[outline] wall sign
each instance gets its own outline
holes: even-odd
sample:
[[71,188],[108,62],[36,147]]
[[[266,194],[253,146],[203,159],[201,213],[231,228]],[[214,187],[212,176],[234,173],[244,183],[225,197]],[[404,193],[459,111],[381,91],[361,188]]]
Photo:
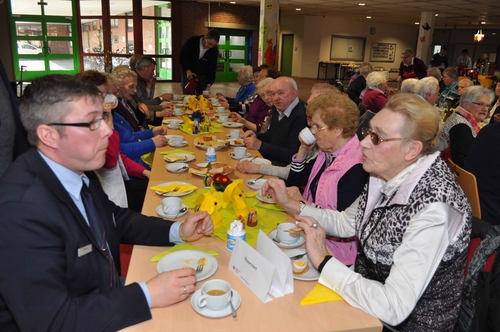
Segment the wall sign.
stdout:
[[370,61],[375,62],[394,62],[396,51],[396,43],[372,43],[371,48],[371,52]]

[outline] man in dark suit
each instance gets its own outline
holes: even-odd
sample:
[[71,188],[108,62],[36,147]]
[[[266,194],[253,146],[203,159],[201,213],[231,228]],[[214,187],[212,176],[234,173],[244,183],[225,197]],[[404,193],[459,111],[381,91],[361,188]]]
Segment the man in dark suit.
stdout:
[[196,213],[181,224],[143,215],[117,206],[108,199],[97,180],[86,177],[84,172],[101,168],[104,162],[109,137],[112,132],[105,120],[107,116],[103,111],[103,100],[94,84],[81,78],[63,75],[49,75],[35,80],[26,90],[20,105],[21,118],[28,133],[28,138],[33,148],[18,158],[0,180],[0,257],[0,331],[115,331],[151,318],[150,308],[167,306],[186,299],[195,291],[195,270],[187,268],[160,274],[149,281],[122,286],[118,279],[119,263],[119,243],[161,246],[198,239],[213,232],[213,223],[206,213]]
[[301,130],[307,126],[307,119],[305,111],[305,103],[298,98],[297,84],[292,78],[282,76],[277,78],[272,82],[271,86],[273,105],[269,129],[264,133],[257,134],[250,130],[244,133],[244,141],[247,149],[257,150],[261,153],[263,157],[272,161],[273,165],[284,166],[290,164],[292,157],[298,150],[300,143],[298,136]]

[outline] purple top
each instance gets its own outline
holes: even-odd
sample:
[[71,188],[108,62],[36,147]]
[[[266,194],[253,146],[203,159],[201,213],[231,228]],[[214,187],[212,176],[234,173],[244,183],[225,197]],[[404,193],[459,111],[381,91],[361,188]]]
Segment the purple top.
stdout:
[[256,124],[257,125],[262,125],[263,122],[269,111],[270,107],[258,96],[253,101],[250,107],[249,113],[246,119],[251,122]]

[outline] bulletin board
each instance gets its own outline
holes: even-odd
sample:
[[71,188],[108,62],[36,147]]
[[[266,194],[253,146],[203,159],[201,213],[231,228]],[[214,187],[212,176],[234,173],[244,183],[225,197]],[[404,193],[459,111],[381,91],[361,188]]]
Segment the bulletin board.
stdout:
[[366,38],[360,37],[348,37],[344,36],[332,35],[331,42],[330,60],[364,61],[364,53],[366,41]]
[[396,43],[372,43],[371,48],[371,52],[370,61],[373,62],[394,62],[396,51]]

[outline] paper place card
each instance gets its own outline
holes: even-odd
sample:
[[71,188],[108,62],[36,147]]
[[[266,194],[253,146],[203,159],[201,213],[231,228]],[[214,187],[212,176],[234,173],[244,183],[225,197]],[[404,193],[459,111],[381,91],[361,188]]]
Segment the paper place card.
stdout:
[[260,299],[265,303],[272,300],[271,295],[275,298],[281,297],[286,294],[293,293],[294,288],[291,261],[287,255],[283,252],[259,229],[257,247],[257,251],[238,237],[229,264],[229,269]]

